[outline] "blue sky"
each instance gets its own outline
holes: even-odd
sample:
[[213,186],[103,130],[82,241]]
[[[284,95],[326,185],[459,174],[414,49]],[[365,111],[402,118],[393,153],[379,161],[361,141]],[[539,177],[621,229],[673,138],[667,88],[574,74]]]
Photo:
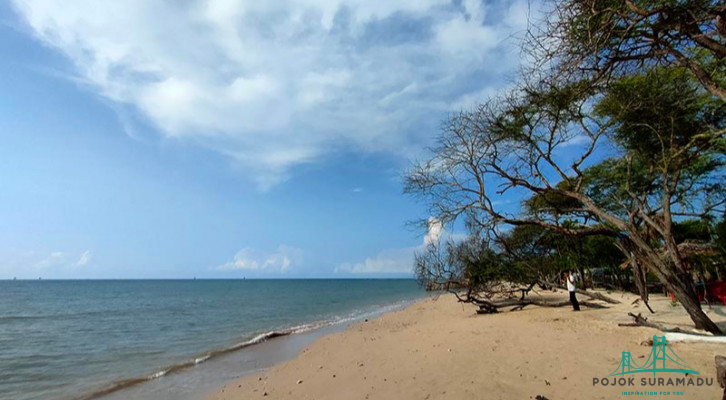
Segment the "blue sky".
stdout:
[[13,0],[0,4],[0,174],[0,278],[80,278],[409,277],[413,252],[423,244],[427,233],[410,229],[406,222],[427,217],[425,208],[402,194],[401,176],[410,160],[423,156],[447,114],[472,106],[506,86],[517,70],[520,56],[515,37],[526,27],[527,7],[524,1],[497,2],[422,0],[397,2],[345,0],[257,2],[228,0],[171,2],[145,0],[116,2],[32,0]]

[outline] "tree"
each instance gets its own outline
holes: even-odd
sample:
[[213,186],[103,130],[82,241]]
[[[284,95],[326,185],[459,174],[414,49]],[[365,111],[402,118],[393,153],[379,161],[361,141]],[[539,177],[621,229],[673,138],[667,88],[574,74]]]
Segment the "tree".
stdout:
[[711,242],[713,234],[713,228],[708,221],[701,219],[687,219],[673,224],[673,226],[675,239],[679,244],[688,241],[696,240],[702,242]]
[[462,241],[448,241],[444,244],[436,242],[427,244],[423,251],[415,254],[414,266],[414,273],[420,285],[430,290],[456,290],[465,288],[473,292],[491,291],[493,287],[504,281],[519,283],[530,282],[530,278],[526,277],[522,269],[510,265],[502,254],[495,251],[490,245],[489,239],[473,234]]
[[557,281],[564,267],[558,263],[554,256],[557,251],[554,245],[556,233],[536,225],[522,225],[513,227],[510,231],[497,235],[496,241],[509,266],[525,273],[520,274],[526,277],[527,283],[537,282],[547,285]]
[[[455,115],[448,120],[429,159],[416,164],[407,174],[405,192],[418,196],[430,205],[432,213],[446,223],[464,217],[482,232],[497,232],[501,225],[538,226],[570,236],[604,235],[616,239],[626,255],[633,257],[653,272],[684,306],[697,328],[720,334],[720,330],[701,310],[691,277],[678,251],[673,230],[673,218],[721,213],[724,202],[722,187],[723,158],[719,150],[724,137],[723,116],[714,116],[715,96],[693,84],[690,74],[681,69],[655,69],[651,73],[623,78],[612,83],[606,92],[587,81],[562,83],[547,80],[523,86],[513,92],[482,104],[476,110]],[[541,203],[536,207],[514,208],[506,205],[506,199],[518,198]],[[606,149],[618,155],[603,160]]]
[[720,222],[716,225],[714,230],[715,236],[715,243],[722,253],[726,255],[726,213]]
[[578,81],[586,77],[597,84],[662,67],[679,66],[688,69],[706,90],[722,101],[726,101],[726,4],[719,0],[556,0],[548,3],[550,7],[543,20],[533,25],[525,48],[531,52],[534,59],[541,61],[533,67],[537,72],[552,66],[558,79],[566,78]]
[[[415,256],[415,274],[419,284],[429,290],[445,290],[455,294],[460,301],[476,303],[480,308],[479,313],[492,313],[503,307],[515,307],[511,310],[521,309],[532,304],[544,307],[561,307],[570,305],[569,301],[548,301],[536,298],[526,298],[527,294],[537,285],[544,289],[550,289],[554,286],[560,286],[557,281],[563,269],[570,266],[561,264],[573,253],[563,253],[559,242],[564,238],[561,234],[533,225],[522,225],[495,237],[494,241],[475,232],[463,241],[449,241],[443,246],[439,243],[429,243],[424,250]],[[579,291],[588,297],[614,304],[620,302],[599,293]],[[582,305],[593,308],[603,308],[601,304],[584,301]],[[574,238],[566,237],[571,243]],[[462,289],[466,293],[461,296]]]

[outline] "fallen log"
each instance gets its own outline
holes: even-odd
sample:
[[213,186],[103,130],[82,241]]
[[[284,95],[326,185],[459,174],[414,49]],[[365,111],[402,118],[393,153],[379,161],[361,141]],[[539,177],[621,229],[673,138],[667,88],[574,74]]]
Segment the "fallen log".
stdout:
[[511,295],[515,293],[520,292],[520,300],[524,300],[525,296],[526,297],[536,284],[536,282],[534,282],[527,287],[525,288],[519,288],[511,290],[510,289],[507,293]]
[[[586,291],[580,289],[576,289],[576,293],[579,294],[589,297],[593,299],[600,300],[610,304],[620,304],[620,301],[604,295],[598,292]],[[566,289],[563,286],[562,289]]]
[[[474,291],[470,288],[463,295],[455,291],[452,292],[459,302],[476,304],[479,307],[478,314],[490,314],[499,312],[499,309],[505,307],[514,307],[509,311],[522,310],[525,306],[534,305],[542,307],[564,307],[571,304],[569,300],[555,301],[548,301],[524,297],[533,289],[534,283],[528,287],[504,292],[511,296],[512,292],[521,291],[521,297],[518,299],[511,297],[499,300],[491,300],[498,293],[485,293],[484,297],[475,295]],[[618,301],[602,295],[598,293],[584,292],[590,297],[605,301],[611,303],[619,303]],[[604,305],[589,301],[579,301],[581,305],[591,308],[609,308]]]
[[678,327],[670,327],[660,323],[652,321],[649,321],[647,317],[643,317],[641,313],[637,315],[630,313],[627,314],[635,320],[631,323],[619,323],[618,326],[627,327],[636,327],[641,326],[653,328],[665,332],[679,332],[684,333],[685,331]]
[[[572,304],[567,300],[561,301],[543,301],[530,299],[520,300],[511,299],[496,302],[482,301],[475,301],[474,303],[481,307],[477,311],[478,314],[490,314],[499,312],[500,308],[512,307],[509,311],[514,311],[521,310],[527,306],[532,305],[543,307],[564,307]],[[591,308],[603,309],[608,307],[597,303],[586,301],[581,301],[580,305]]]
[[497,313],[498,311],[497,306],[490,302],[484,301],[478,301],[474,303],[479,306],[479,310],[476,310],[477,314],[482,314],[489,313],[487,314]]

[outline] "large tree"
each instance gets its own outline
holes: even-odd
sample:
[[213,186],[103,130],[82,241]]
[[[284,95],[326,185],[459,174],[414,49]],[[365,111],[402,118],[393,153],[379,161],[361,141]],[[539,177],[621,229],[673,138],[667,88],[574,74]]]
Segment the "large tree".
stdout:
[[[672,224],[679,216],[699,216],[722,212],[724,190],[720,187],[723,156],[719,151],[724,137],[723,118],[719,111],[719,98],[695,83],[689,70],[682,68],[655,68],[650,73],[622,78],[609,84],[606,91],[588,81],[576,82],[545,80],[484,103],[472,112],[463,112],[450,118],[428,160],[416,164],[407,174],[406,191],[419,196],[431,206],[431,211],[445,222],[464,217],[482,231],[499,232],[502,225],[536,225],[570,236],[604,235],[617,239],[625,253],[652,271],[684,306],[697,327],[715,333],[722,332],[701,310],[691,277],[678,251]],[[543,203],[536,207],[513,207],[508,201],[534,198]]]

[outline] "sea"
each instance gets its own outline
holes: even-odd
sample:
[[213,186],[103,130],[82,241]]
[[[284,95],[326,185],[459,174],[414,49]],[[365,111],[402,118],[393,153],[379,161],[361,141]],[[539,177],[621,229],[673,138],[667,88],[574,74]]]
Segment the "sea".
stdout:
[[349,325],[407,305],[427,295],[413,280],[336,280],[319,279],[315,280],[118,280],[0,281],[0,400],[57,399],[198,399],[231,379],[262,370],[293,356],[321,335],[343,329]]

